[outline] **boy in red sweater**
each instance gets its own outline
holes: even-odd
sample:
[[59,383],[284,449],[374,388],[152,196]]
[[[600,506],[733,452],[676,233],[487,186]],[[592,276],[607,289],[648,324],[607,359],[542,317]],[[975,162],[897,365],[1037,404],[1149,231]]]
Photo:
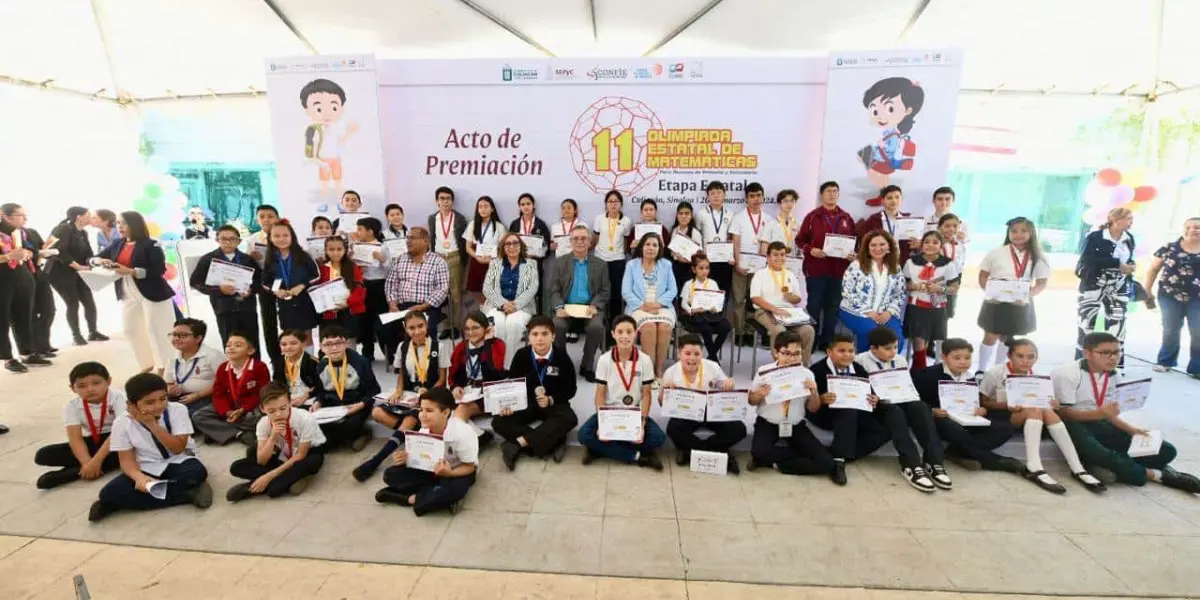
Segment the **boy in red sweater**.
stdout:
[[199,435],[205,436],[209,442],[225,445],[237,437],[250,448],[257,444],[254,429],[260,415],[258,409],[261,391],[271,379],[266,365],[253,357],[254,348],[247,334],[236,332],[229,335],[226,345],[227,362],[221,364],[217,370],[212,393],[212,404],[196,411],[192,416],[193,425]]

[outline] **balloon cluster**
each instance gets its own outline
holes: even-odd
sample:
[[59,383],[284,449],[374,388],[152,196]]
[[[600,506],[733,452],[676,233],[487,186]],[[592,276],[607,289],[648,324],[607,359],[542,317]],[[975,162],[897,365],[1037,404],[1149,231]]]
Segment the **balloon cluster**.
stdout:
[[182,238],[183,224],[188,198],[180,189],[180,183],[178,179],[168,174],[169,161],[161,157],[155,156],[149,158],[146,163],[145,180],[140,197],[133,201],[132,209],[142,214],[146,222],[149,235],[160,242],[166,256],[166,278],[176,292],[175,302],[180,305],[185,287],[179,279],[176,266],[177,260],[176,243]]
[[1128,208],[1136,212],[1147,203],[1158,197],[1158,189],[1147,182],[1147,175],[1143,169],[1134,169],[1126,172],[1111,167],[1100,170],[1086,187],[1084,197],[1087,208],[1083,214],[1083,221],[1094,227],[1106,223],[1109,211],[1115,208]]

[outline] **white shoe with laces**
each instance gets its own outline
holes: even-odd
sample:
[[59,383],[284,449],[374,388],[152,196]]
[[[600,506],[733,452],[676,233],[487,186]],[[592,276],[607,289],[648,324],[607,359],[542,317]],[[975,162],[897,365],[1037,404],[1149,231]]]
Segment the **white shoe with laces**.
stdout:
[[914,468],[902,467],[902,474],[911,486],[921,491],[929,493],[935,492],[937,488],[923,467],[919,466]]
[[944,466],[940,465],[926,465],[932,481],[935,486],[943,490],[952,490],[953,486],[952,481],[947,472]]

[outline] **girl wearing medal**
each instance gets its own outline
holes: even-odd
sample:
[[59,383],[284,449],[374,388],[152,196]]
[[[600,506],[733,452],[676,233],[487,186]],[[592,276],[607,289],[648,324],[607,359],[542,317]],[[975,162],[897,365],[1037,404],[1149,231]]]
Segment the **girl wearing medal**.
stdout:
[[[306,288],[320,281],[320,272],[316,264],[298,243],[294,230],[288,222],[284,220],[273,224],[268,233],[269,245],[266,252],[262,281],[265,292],[275,296],[280,329],[291,329],[308,332],[317,326],[318,318]],[[278,345],[278,339],[263,339],[264,346]],[[306,333],[305,340],[306,346],[311,343]]]
[[63,413],[67,441],[40,447],[33,460],[37,465],[58,468],[38,476],[36,483],[38,489],[49,489],[81,479],[95,480],[105,473],[119,468],[118,454],[110,452],[109,437],[112,426],[118,415],[124,412],[126,399],[122,390],[111,388],[111,377],[106,367],[99,362],[84,362],[73,367],[69,375],[70,389],[77,395],[67,403]]
[[266,495],[273,499],[288,493],[299,496],[324,464],[323,446],[326,438],[312,415],[307,411],[293,408],[289,400],[289,390],[283,385],[271,383],[264,388],[260,405],[263,413],[255,428],[257,442],[252,453],[230,464],[230,472],[233,476],[248,481],[234,485],[226,493],[227,502],[235,503],[255,495]]
[[920,253],[913,256],[905,263],[902,272],[907,280],[908,302],[904,315],[903,333],[911,341],[913,351],[912,370],[917,371],[926,368],[927,345],[946,339],[948,334],[947,298],[957,293],[961,280],[961,274],[956,263],[942,254],[943,239],[938,232],[927,232],[922,236]]
[[[505,378],[504,360],[506,351],[504,341],[491,337],[490,322],[482,312],[469,313],[463,326],[464,339],[455,346],[451,355],[449,371],[450,387],[457,405],[453,415],[469,424],[472,418],[483,414],[482,383]],[[485,441],[491,438],[490,432],[483,432]]]
[[287,386],[293,406],[300,406],[312,399],[314,391],[320,388],[317,359],[305,350],[305,332],[293,330],[285,330],[280,336],[280,347],[283,357],[283,368],[274,370],[273,378],[274,382]]
[[[549,252],[551,237],[551,231],[548,225],[536,215],[536,201],[532,194],[522,193],[518,199],[519,216],[509,226],[508,231],[524,236],[535,236],[543,239],[543,255],[539,257],[529,256],[537,268],[537,281],[542,281],[547,267],[545,263],[547,256],[552,256]],[[497,254],[502,258],[504,254],[504,248],[500,247]]]
[[[668,235],[675,236],[684,236],[697,244],[701,248],[696,254],[703,253],[703,235],[695,219],[695,215],[692,204],[685,201],[677,205],[675,222]],[[670,251],[671,264],[677,288],[682,289],[685,282],[689,280],[692,274],[692,256],[683,256],[676,252]],[[670,244],[670,236],[663,240],[669,246]]]
[[1032,299],[1045,289],[1051,270],[1039,244],[1034,223],[1025,217],[1018,217],[1008,221],[1004,244],[988,253],[980,264],[978,281],[981,288],[986,288],[989,278],[1026,280],[1030,284],[1029,301],[1021,303],[1006,303],[985,299],[976,322],[985,332],[980,348],[977,366],[977,373],[987,370],[994,364],[1002,363],[1007,352],[1004,343],[1013,336],[1026,335],[1036,330],[1036,314]]
[[617,190],[611,190],[605,196],[605,213],[597,216],[593,225],[593,245],[596,257],[604,261],[608,268],[610,286],[609,319],[621,314],[624,310],[621,300],[622,282],[624,277],[626,252],[624,241],[627,233],[633,229],[631,220],[623,215],[622,209],[624,200],[622,194]]
[[646,235],[636,249],[638,258],[629,261],[625,271],[622,287],[624,300],[637,326],[643,352],[650,357],[654,366],[653,374],[656,378],[661,377],[671,338],[671,332],[677,322],[673,304],[678,292],[670,263],[661,256],[666,245],[656,232]]
[[[470,258],[468,262],[466,285],[468,295],[466,306],[468,311],[482,304],[482,288],[484,279],[490,263],[498,256],[500,240],[507,231],[501,222],[492,199],[486,195],[478,199],[473,219],[467,225],[465,236],[466,251]],[[490,256],[479,256],[478,246],[482,244],[492,245],[497,252]]]
[[[936,231],[941,234],[943,241],[942,254],[957,266],[960,274],[965,272],[965,261],[967,250],[967,243],[959,239],[961,221],[956,215],[948,213],[939,218]],[[957,293],[947,297],[947,314],[950,319],[954,318]]]
[[[578,211],[578,205],[575,200],[569,198],[562,201],[560,205],[560,221],[558,225],[553,228],[551,240],[549,246],[551,250],[557,252],[558,248],[558,243],[556,238],[569,237],[574,227],[582,222],[579,218]],[[566,242],[568,247],[570,246],[568,239]]]
[[[626,235],[626,246],[630,249],[630,253],[635,256],[640,254],[638,248],[641,242],[644,238],[635,239],[637,225],[658,225],[657,230],[653,233],[658,233],[663,239],[665,244],[669,244],[670,240],[670,233],[663,224],[659,222],[657,214],[657,204],[654,200],[646,199],[641,202],[640,209],[641,221],[628,231]],[[661,254],[666,256],[665,249],[666,245],[663,245],[664,250]]]

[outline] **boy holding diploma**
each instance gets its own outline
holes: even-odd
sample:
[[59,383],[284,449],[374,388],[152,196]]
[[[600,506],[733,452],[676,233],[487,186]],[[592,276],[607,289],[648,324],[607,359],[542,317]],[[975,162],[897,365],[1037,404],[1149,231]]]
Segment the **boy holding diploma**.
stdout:
[[453,512],[456,505],[464,499],[475,480],[478,461],[478,439],[471,425],[452,415],[456,405],[454,397],[445,387],[429,389],[421,396],[419,418],[422,427],[419,433],[441,439],[436,442],[444,446],[444,454],[428,471],[409,465],[408,445],[392,455],[396,465],[385,470],[383,477],[387,486],[375,495],[376,502],[412,506],[417,517],[439,510],[449,509]]
[[[817,402],[810,399],[807,408],[810,420],[820,428],[834,431],[834,437],[830,449],[835,462],[830,477],[838,485],[846,485],[848,481],[845,470],[845,463],[868,455],[875,451],[890,439],[890,432],[876,417],[875,411],[879,408],[878,397],[874,394],[869,394],[867,400],[872,410],[868,411],[851,408],[836,408],[829,406],[838,400],[837,395],[829,391],[829,377],[855,377],[867,380],[867,371],[855,361],[855,341],[849,334],[836,333],[827,349],[827,359],[813,365],[812,370],[820,397]],[[884,410],[896,408],[886,404]]]
[[773,241],[767,248],[768,268],[755,273],[750,284],[751,303],[755,306],[754,318],[769,334],[773,349],[775,336],[784,331],[791,331],[797,334],[801,341],[802,363],[808,365],[815,336],[815,330],[811,324],[803,323],[787,325],[783,323],[791,317],[786,309],[803,306],[806,294],[805,285],[792,271],[786,269],[787,247],[783,242]]
[[[514,470],[519,456],[523,453],[542,458],[552,455],[556,462],[560,462],[565,452],[567,435],[578,423],[578,418],[571,406],[571,401],[576,392],[576,374],[573,361],[564,349],[553,346],[556,333],[552,318],[546,315],[537,315],[530,320],[527,326],[528,346],[515,352],[509,372],[511,377],[524,377],[529,401],[527,409],[515,412],[506,408],[492,420],[492,429],[506,440],[500,445],[504,462],[509,471]],[[536,428],[531,424],[542,421]]]
[[[697,450],[726,453],[728,457],[727,468],[730,473],[737,474],[741,471],[730,449],[747,435],[745,425],[741,420],[717,422],[670,418],[665,431],[676,447],[676,464],[681,466],[689,463],[691,450]],[[703,341],[698,334],[685,334],[679,340],[679,361],[666,370],[663,376],[663,385],[658,398],[661,407],[666,391],[677,387],[703,392],[720,389],[726,391],[734,390],[733,378],[727,378],[716,362],[702,359]],[[710,430],[713,434],[705,440],[694,435],[701,427]]]
[[[760,466],[775,467],[782,473],[796,475],[821,475],[833,473],[835,466],[834,458],[804,423],[805,410],[817,410],[820,402],[812,372],[800,362],[802,343],[798,335],[788,330],[776,336],[771,350],[776,362],[760,367],[752,384],[747,401],[758,409],[751,449],[751,459],[747,469],[753,470]],[[768,398],[773,388],[760,379],[764,373],[781,367],[793,367],[796,372],[792,377],[802,380],[808,398],[804,406],[786,400],[781,403],[769,403]],[[778,445],[781,439],[785,445]]]
[[1120,359],[1120,341],[1108,332],[1093,332],[1084,336],[1082,361],[1064,365],[1051,372],[1055,395],[1062,407],[1060,413],[1083,462],[1098,479],[1138,486],[1152,481],[1193,494],[1200,493],[1200,479],[1190,474],[1177,471],[1169,466],[1177,454],[1175,447],[1164,440],[1156,453],[1136,458],[1129,457],[1128,450],[1135,437],[1152,433],[1128,423],[1121,418],[1116,388],[1122,377],[1117,369]]

